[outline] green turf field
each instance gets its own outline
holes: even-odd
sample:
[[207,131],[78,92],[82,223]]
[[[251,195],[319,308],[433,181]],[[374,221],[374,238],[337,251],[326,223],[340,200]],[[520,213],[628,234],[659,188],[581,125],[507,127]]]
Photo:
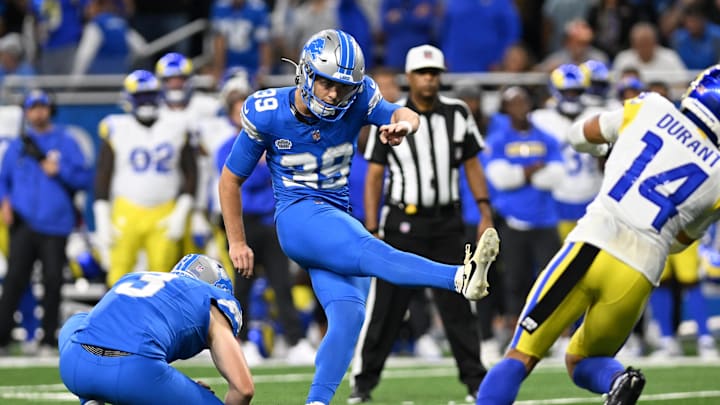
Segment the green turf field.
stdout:
[[[451,404],[463,404],[465,394],[456,377],[456,371],[449,359],[438,363],[419,363],[403,361],[395,362],[387,368],[380,386],[373,393],[372,405]],[[640,401],[641,404],[694,405],[720,404],[720,362],[700,362],[690,359],[680,359],[671,363],[641,362],[637,364],[646,374],[648,382]],[[0,405],[77,403],[73,396],[64,389],[52,361],[45,361],[46,366],[30,365],[39,363],[32,360],[28,362],[16,361],[12,364],[0,362]],[[542,365],[527,381],[522,388],[517,404],[522,405],[561,404],[602,404],[600,397],[575,388],[559,365]],[[253,369],[256,387],[256,395],[253,403],[259,405],[282,404],[303,404],[313,370],[308,367],[263,366]],[[183,363],[178,366],[193,378],[205,380],[220,396],[224,391],[224,384],[214,368],[201,363]],[[333,404],[344,404],[350,391],[346,379],[339,389]]]

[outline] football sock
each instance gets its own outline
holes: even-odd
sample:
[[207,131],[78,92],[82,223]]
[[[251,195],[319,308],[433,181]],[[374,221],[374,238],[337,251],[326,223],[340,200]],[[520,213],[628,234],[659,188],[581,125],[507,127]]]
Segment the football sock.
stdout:
[[329,404],[351,361],[360,330],[363,324],[365,313],[364,305],[359,302],[347,300],[332,301],[324,308],[328,319],[328,330],[318,349],[315,362],[316,369],[306,403],[311,403],[317,401],[324,404]]
[[624,371],[623,365],[618,361],[611,357],[591,357],[581,360],[577,365],[573,373],[573,381],[577,386],[598,394],[606,393],[610,391],[613,381],[616,376]]
[[650,304],[652,311],[653,317],[656,321],[660,329],[661,336],[667,337],[674,336],[673,317],[673,301],[672,290],[668,287],[664,286],[660,286],[651,293],[650,300]]
[[520,360],[509,358],[505,358],[493,366],[484,378],[480,387],[476,403],[479,405],[511,405],[516,398],[522,382],[526,376],[526,370],[524,365]]
[[697,331],[698,336],[709,335],[710,332],[707,326],[708,320],[707,304],[706,299],[699,284],[689,287],[686,291],[686,303],[690,318],[696,321],[698,330]]

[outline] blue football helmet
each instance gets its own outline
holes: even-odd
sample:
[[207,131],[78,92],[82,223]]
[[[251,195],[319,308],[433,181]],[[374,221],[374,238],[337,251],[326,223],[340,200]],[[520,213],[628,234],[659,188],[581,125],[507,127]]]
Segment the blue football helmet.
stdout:
[[157,79],[151,72],[144,70],[135,70],[126,77],[123,83],[124,92],[123,103],[123,107],[126,112],[131,113],[140,121],[144,123],[153,122],[158,117],[158,108],[160,101],[160,85]]
[[681,111],[700,127],[713,142],[718,146],[718,137],[720,137],[720,65],[714,65],[699,74],[689,86],[682,98],[680,103]]
[[[188,103],[193,92],[194,88],[191,78],[193,74],[193,66],[191,61],[180,53],[172,52],[165,55],[158,60],[155,66],[155,74],[162,83],[163,97],[168,104],[177,105],[184,105]],[[181,88],[170,88],[168,84],[168,79],[178,77],[183,78],[183,83]]]
[[585,83],[584,76],[581,70],[578,66],[571,64],[562,64],[551,72],[550,77],[549,89],[551,94],[555,100],[557,109],[564,115],[575,117],[580,114],[584,107],[581,101],[581,97],[585,89]]
[[583,74],[585,88],[584,97],[589,101],[588,104],[599,105],[603,104],[608,95],[609,91],[611,87],[610,82],[610,73],[608,68],[605,63],[595,60],[589,60],[579,65],[579,67]]
[[171,273],[200,280],[232,294],[233,290],[232,282],[226,271],[221,263],[207,256],[199,254],[187,254],[172,268]]
[[[302,98],[305,104],[314,115],[325,121],[338,121],[351,106],[361,89],[364,76],[365,66],[364,56],[360,47],[352,36],[342,31],[333,29],[327,29],[315,34],[306,42],[301,53],[296,75],[296,82],[301,91]],[[337,88],[339,100],[336,104],[326,103],[314,94],[314,86],[318,76],[343,85]]]

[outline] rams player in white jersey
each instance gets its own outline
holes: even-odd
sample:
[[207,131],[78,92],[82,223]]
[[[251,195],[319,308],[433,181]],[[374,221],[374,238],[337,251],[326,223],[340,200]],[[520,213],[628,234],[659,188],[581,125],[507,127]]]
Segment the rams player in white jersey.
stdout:
[[195,152],[189,142],[188,123],[182,112],[168,111],[159,112],[160,94],[160,83],[150,71],[138,70],[128,75],[124,82],[126,114],[109,115],[100,122],[99,133],[102,140],[96,176],[94,210],[97,238],[105,251],[109,251],[107,284],[112,285],[123,275],[133,270],[139,250],[146,250],[149,271],[168,271],[181,255],[179,243],[185,232],[189,213],[193,207],[197,173]]
[[[191,125],[191,132],[195,137],[197,130],[197,123],[204,119],[217,116],[221,108],[220,102],[215,97],[195,91],[194,74],[192,62],[180,53],[171,52],[160,58],[155,64],[155,75],[161,81],[162,95],[162,110],[179,111],[186,115]],[[190,228],[183,240],[183,253],[191,253],[201,251],[210,237],[212,230],[206,215],[209,195],[207,191],[211,180],[212,163],[207,152],[203,147],[203,139],[192,141],[199,144],[200,152],[197,156],[198,176],[195,205],[191,217]]]
[[584,214],[586,207],[595,196],[599,189],[602,178],[597,159],[587,154],[581,154],[574,150],[567,140],[566,134],[575,119],[582,114],[585,107],[580,100],[585,88],[585,77],[578,66],[570,64],[564,64],[552,71],[550,77],[550,89],[554,99],[554,106],[548,107],[534,111],[531,115],[531,121],[540,129],[554,136],[559,142],[562,149],[564,169],[564,174],[561,181],[553,189],[553,197],[556,202],[559,219],[558,230],[562,240],[575,225],[576,221]]
[[506,355],[486,376],[479,391],[477,403],[483,405],[512,404],[521,384],[565,328],[584,315],[583,323],[574,334],[566,353],[566,363],[569,374],[576,385],[595,393],[606,394],[606,405],[635,404],[645,384],[645,378],[639,370],[625,367],[613,357],[629,334],[644,308],[653,287],[658,285],[667,255],[682,250],[702,236],[706,228],[720,217],[720,151],[717,146],[720,133],[720,64],[700,74],[691,84],[683,99],[679,111],[670,101],[655,93],[646,93],[625,102],[624,107],[576,122],[569,131],[568,140],[579,151],[595,154],[604,152],[605,143],[615,144],[605,166],[603,183],[599,193],[568,237],[564,245],[539,276],[527,299],[525,307]]

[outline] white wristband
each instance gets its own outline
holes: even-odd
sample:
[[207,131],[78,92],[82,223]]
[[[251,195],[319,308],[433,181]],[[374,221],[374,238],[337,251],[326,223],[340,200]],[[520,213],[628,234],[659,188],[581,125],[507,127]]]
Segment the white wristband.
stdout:
[[405,127],[408,135],[413,133],[413,128],[411,123],[407,121],[403,120],[402,120],[395,123],[397,124]]

